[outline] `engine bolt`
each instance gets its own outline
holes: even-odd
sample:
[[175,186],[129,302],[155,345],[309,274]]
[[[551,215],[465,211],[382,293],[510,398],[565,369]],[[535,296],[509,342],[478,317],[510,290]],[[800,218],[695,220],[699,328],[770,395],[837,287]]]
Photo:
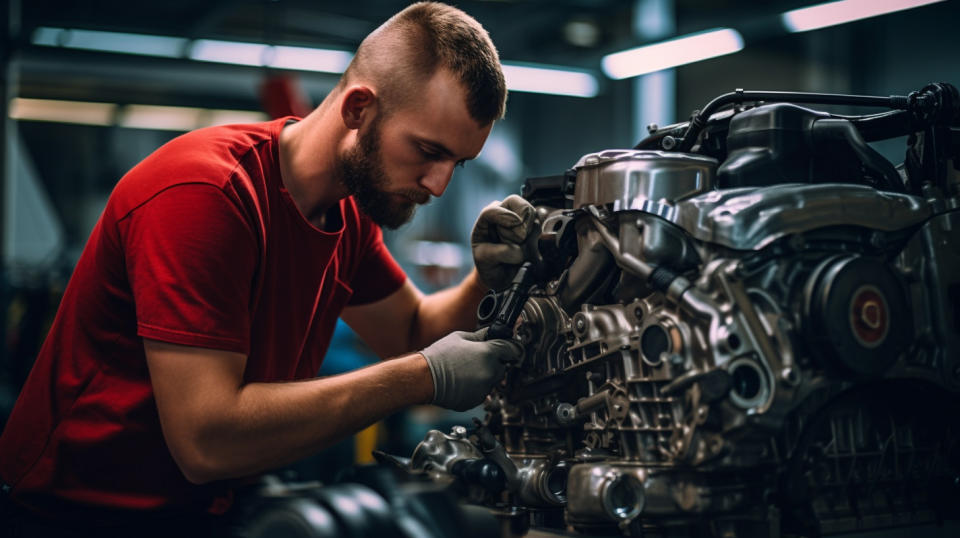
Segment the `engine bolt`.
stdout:
[[451,433],[454,437],[462,438],[466,436],[468,430],[464,426],[460,425],[452,426]]
[[575,329],[579,332],[583,332],[586,328],[586,324],[585,320],[581,317],[580,317],[576,319],[575,324]]
[[556,415],[557,419],[560,423],[565,424],[571,422],[575,418],[576,412],[575,407],[568,403],[560,403],[556,408]]

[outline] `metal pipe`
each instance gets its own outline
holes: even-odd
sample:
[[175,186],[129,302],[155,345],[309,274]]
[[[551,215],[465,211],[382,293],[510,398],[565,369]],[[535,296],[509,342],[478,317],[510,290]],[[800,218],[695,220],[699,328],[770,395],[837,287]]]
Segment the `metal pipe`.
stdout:
[[[665,288],[667,299],[678,305],[689,313],[711,319],[711,326],[719,324],[721,317],[719,310],[704,294],[697,289],[686,279],[677,275]],[[598,212],[595,206],[588,206],[587,209],[591,216],[591,222],[599,234],[604,244],[612,254],[617,265],[623,269],[639,277],[645,281],[649,281],[656,271],[656,267],[640,259],[628,252],[622,252],[619,241],[602,223]]]

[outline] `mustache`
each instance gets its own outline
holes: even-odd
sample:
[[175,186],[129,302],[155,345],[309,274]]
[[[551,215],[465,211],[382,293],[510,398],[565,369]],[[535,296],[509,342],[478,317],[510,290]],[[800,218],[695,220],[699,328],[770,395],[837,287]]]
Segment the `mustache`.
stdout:
[[426,191],[418,189],[401,189],[403,190],[396,191],[396,193],[409,199],[419,205],[423,205],[428,203],[430,199],[430,193]]

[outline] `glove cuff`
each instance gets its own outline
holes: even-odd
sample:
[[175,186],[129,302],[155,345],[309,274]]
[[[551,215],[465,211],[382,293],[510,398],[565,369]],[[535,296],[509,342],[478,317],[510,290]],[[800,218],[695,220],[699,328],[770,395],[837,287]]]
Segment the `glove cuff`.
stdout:
[[426,360],[431,375],[433,386],[433,396],[430,403],[432,404],[436,404],[442,391],[441,385],[442,383],[442,373],[439,371],[440,367],[424,352],[430,349],[428,348],[418,353]]

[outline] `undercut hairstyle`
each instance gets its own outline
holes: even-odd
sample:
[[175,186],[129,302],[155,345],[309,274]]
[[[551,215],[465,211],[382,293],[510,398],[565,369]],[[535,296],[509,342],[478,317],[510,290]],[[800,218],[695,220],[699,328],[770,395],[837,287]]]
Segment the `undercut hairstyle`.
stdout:
[[356,82],[369,82],[375,86],[385,114],[411,99],[427,81],[440,69],[446,69],[458,79],[465,91],[467,109],[471,117],[482,126],[504,117],[507,91],[497,51],[487,32],[480,23],[461,10],[439,2],[420,2],[411,5],[395,15],[364,39],[339,83],[341,87]]

